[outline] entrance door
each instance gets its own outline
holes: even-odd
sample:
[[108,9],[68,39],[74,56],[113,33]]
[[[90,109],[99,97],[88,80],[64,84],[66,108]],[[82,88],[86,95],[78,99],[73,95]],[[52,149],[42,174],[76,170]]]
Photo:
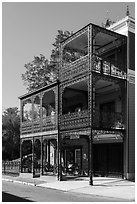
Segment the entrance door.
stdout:
[[98,174],[104,176],[111,175],[122,176],[123,170],[123,143],[109,143],[107,144],[94,144],[93,147],[93,169],[95,174]]

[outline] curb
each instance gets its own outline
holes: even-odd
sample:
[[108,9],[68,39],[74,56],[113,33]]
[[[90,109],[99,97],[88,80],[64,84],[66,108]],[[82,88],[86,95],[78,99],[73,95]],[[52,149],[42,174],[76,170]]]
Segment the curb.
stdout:
[[18,183],[31,186],[38,186],[34,183],[31,183],[27,182],[14,180],[10,179],[6,179],[2,178],[3,181],[11,182],[16,183]]
[[[45,186],[41,186],[40,184],[32,183],[21,181],[15,180],[4,178],[2,178],[3,181],[12,182],[13,183],[17,183],[25,185],[38,187],[41,188],[45,188]],[[127,202],[134,202],[135,200],[135,198],[131,198],[133,199],[127,199]],[[73,193],[73,189],[70,190],[64,190],[60,189],[60,190],[66,192],[68,192],[72,190]],[[92,195],[97,196],[102,196],[104,195],[94,194]],[[59,190],[59,189],[53,188],[51,188],[47,186],[46,188],[54,189]],[[89,195],[89,193],[87,193],[83,192],[83,194]],[[79,193],[80,192],[74,191],[75,192]],[[107,197],[109,197],[108,195]]]

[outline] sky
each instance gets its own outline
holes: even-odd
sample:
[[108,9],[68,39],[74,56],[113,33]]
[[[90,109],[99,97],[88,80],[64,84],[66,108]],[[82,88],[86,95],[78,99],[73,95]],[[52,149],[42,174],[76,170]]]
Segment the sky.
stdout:
[[135,17],[135,2],[118,2],[3,2],[2,5],[2,110],[11,107],[19,107],[19,101],[18,97],[26,93],[27,93],[26,88],[23,83],[21,76],[25,71],[24,65],[29,62],[33,60],[34,56],[38,56],[41,54],[45,55],[46,58],[49,59],[51,52],[53,48],[52,44],[55,40],[57,34],[57,30],[66,30],[75,32],[83,27],[89,23],[93,23],[99,25],[106,21],[108,17],[114,21],[118,21],[126,16],[127,4],[129,7],[130,16]]

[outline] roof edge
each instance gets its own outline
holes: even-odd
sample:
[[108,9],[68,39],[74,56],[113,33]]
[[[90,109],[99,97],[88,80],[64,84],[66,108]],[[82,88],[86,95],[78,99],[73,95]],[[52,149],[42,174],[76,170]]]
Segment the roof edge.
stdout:
[[38,89],[34,91],[32,91],[22,95],[23,96],[19,96],[18,99],[23,99],[27,97],[40,92],[41,91],[51,88],[55,86],[60,82],[58,80],[50,84]]

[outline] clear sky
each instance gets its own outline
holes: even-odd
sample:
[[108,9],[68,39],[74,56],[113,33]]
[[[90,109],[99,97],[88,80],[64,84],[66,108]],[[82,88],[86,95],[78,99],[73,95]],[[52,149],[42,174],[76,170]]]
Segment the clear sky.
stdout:
[[52,44],[56,36],[58,30],[62,29],[64,31],[66,30],[75,32],[89,23],[94,23],[99,25],[106,20],[107,17],[115,21],[122,19],[126,14],[126,9],[128,4],[129,7],[130,15],[135,17],[135,6],[134,2],[68,2],[24,2],[3,2],[2,5],[2,109],[10,107],[19,107],[19,101],[18,97],[26,93],[26,89],[21,78],[21,74],[25,72],[24,64],[28,62],[32,61],[34,56],[39,56],[39,54],[44,54],[48,60],[53,48]]

